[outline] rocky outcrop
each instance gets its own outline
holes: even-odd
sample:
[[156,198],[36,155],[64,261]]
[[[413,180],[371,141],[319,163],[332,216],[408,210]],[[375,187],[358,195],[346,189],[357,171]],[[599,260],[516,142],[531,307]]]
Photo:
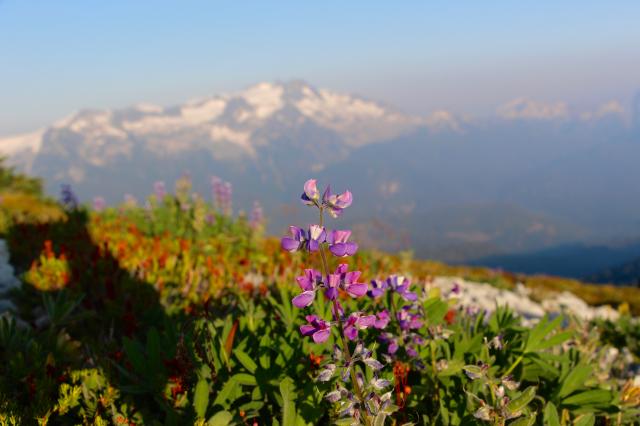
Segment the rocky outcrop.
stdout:
[[454,277],[436,277],[430,285],[440,288],[443,294],[456,298],[458,305],[468,310],[484,310],[491,312],[495,310],[497,306],[507,306],[526,319],[535,319],[540,318],[546,314],[558,314],[563,313],[584,320],[591,320],[597,318],[615,320],[619,317],[619,313],[610,306],[602,306],[596,307],[590,306],[583,300],[571,293],[565,292],[555,294],[539,302],[532,299],[530,290],[520,283],[514,290],[499,289],[489,284],[468,281]]

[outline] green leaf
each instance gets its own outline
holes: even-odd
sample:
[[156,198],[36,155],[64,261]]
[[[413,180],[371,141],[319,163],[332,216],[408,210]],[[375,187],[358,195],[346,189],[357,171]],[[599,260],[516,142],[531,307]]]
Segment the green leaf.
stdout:
[[574,334],[572,331],[563,331],[565,332],[560,332],[554,335],[548,339],[542,342],[538,345],[536,350],[542,350],[550,348],[554,346],[557,346],[572,338]]
[[574,405],[578,406],[587,405],[601,405],[609,403],[612,399],[612,395],[610,391],[602,389],[593,389],[595,390],[584,391],[568,397],[563,400],[562,403],[564,405]]
[[235,356],[244,367],[246,369],[251,373],[254,374],[257,368],[257,365],[249,355],[237,348],[234,352]]
[[594,414],[590,413],[588,413],[577,418],[574,422],[574,426],[594,426],[595,424],[595,418]]
[[384,426],[387,415],[384,413],[379,413],[374,419],[373,426]]
[[195,389],[194,398],[194,407],[198,418],[204,418],[208,406],[209,398],[209,387],[207,381],[204,379],[200,379],[197,384]]
[[508,403],[506,407],[507,412],[513,415],[520,415],[522,412],[533,399],[536,394],[536,386],[530,386],[522,392],[519,396]]
[[232,423],[233,418],[232,414],[227,411],[220,411],[210,418],[207,423],[207,426],[226,426]]
[[458,374],[462,369],[465,363],[461,360],[449,360],[446,368],[443,369],[437,373],[438,377],[446,377]]
[[548,320],[548,316],[544,316],[536,326],[529,334],[525,347],[524,352],[534,352],[540,350],[540,347],[545,344],[543,339],[551,333],[556,328],[561,324],[563,317],[558,315],[554,320],[550,321]]
[[214,405],[220,405],[226,408],[226,402],[229,397],[239,384],[233,377],[224,384],[222,388],[218,393],[214,401]]
[[287,377],[281,381],[279,387],[283,402],[282,409],[282,426],[296,426],[296,410],[294,401],[295,397],[295,387],[292,379]]
[[142,346],[138,340],[132,340],[126,337],[123,339],[124,349],[126,354],[134,369],[135,373],[139,374],[143,374],[146,370],[146,363],[144,359],[143,350]]
[[257,382],[254,376],[246,373],[237,373],[239,374],[235,374],[232,378],[234,380],[238,383],[242,385],[249,385],[253,386],[257,385]]
[[544,410],[544,424],[548,426],[561,426],[557,410],[555,406],[552,402],[548,402]]
[[531,426],[535,424],[536,416],[535,414],[529,416],[518,419],[508,424],[510,425],[507,426]]
[[569,395],[582,386],[591,374],[593,370],[591,366],[587,365],[578,365],[572,369],[565,379],[562,381],[561,386],[558,392],[558,397],[561,399]]

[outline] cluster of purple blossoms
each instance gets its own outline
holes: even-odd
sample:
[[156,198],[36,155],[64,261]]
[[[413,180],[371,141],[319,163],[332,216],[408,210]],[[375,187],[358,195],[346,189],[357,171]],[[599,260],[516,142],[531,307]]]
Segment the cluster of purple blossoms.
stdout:
[[162,181],[156,181],[154,184],[154,191],[156,198],[157,196],[158,201],[163,201],[167,194],[166,186],[164,182]]
[[256,229],[264,225],[265,219],[264,212],[262,206],[258,201],[254,201],[253,207],[249,219],[249,226],[254,229]]
[[[346,263],[339,264],[335,270],[330,271],[325,253],[325,247],[333,256],[341,258],[354,255],[358,249],[358,245],[350,240],[351,230],[327,230],[323,225],[323,213],[327,212],[331,217],[336,218],[352,203],[352,195],[349,191],[339,194],[333,194],[328,186],[321,196],[315,179],[310,179],[305,184],[301,199],[304,204],[318,208],[320,213],[318,224],[311,224],[305,229],[290,225],[290,235],[281,239],[281,245],[284,250],[291,252],[302,250],[313,253],[319,251],[322,261],[322,272],[315,269],[305,269],[304,274],[295,279],[302,292],[292,299],[292,305],[302,309],[313,305],[318,292],[322,293],[326,302],[330,304],[332,319],[325,319],[316,314],[306,315],[306,324],[300,326],[301,334],[309,337],[316,343],[325,343],[330,337],[334,329],[337,333],[342,346],[335,346],[332,359],[319,374],[318,381],[329,381],[337,371],[344,382],[351,382],[352,389],[348,390],[340,385],[325,397],[330,401],[339,404],[340,416],[348,416],[358,420],[362,417],[366,420],[379,415],[391,403],[389,398],[379,397],[376,392],[389,385],[388,381],[378,378],[377,373],[384,365],[372,357],[372,351],[368,350],[359,339],[359,332],[370,328],[383,329],[389,324],[390,316],[386,310],[373,314],[358,311],[346,313],[340,301],[341,295],[355,299],[366,296],[369,289],[368,283],[360,281],[361,271],[350,271]],[[369,368],[374,371],[372,380],[365,381],[363,373],[356,366],[360,362],[363,368]],[[350,342],[355,342],[355,348],[351,351]]]
[[384,281],[378,280],[371,280],[371,289],[368,294],[373,298],[378,298],[385,294],[387,290],[397,293],[401,298],[408,302],[415,302],[418,298],[416,294],[410,291],[411,282],[409,278],[402,276],[392,275]]
[[216,176],[211,177],[211,184],[214,202],[215,206],[224,214],[228,216],[232,215],[232,187],[231,183],[223,181],[223,180]]
[[[418,302],[419,298],[417,294],[411,290],[411,282],[408,277],[392,275],[385,280],[371,280],[368,296],[375,300],[379,299],[389,300],[392,307],[392,314],[385,310],[385,327],[393,320],[395,333],[388,329],[379,335],[378,340],[386,346],[385,359],[389,362],[398,357],[400,348],[404,348],[404,353],[413,360],[418,367],[422,366],[419,357],[418,348],[426,343],[419,331],[424,327],[424,308]],[[404,303],[397,310],[396,302]],[[394,294],[397,299],[394,301]]]
[[77,210],[79,204],[77,196],[75,195],[70,184],[61,184],[61,196],[60,201],[63,206],[68,210]]
[[97,212],[102,212],[106,207],[106,202],[104,198],[99,196],[93,198],[93,209]]

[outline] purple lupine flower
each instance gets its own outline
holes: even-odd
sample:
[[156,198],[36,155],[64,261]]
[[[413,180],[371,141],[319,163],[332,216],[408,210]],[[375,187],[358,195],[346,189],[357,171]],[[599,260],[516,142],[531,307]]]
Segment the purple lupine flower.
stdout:
[[330,327],[332,327],[330,323],[319,318],[315,315],[306,315],[307,324],[300,326],[300,332],[305,336],[311,336],[315,343],[322,343],[326,341],[330,335],[331,331]]
[[375,280],[371,280],[371,288],[368,293],[369,297],[376,298],[377,298],[383,295],[388,286],[387,282],[385,281],[374,279]]
[[102,212],[106,207],[106,202],[104,198],[99,196],[94,198],[93,203],[93,207],[96,212]]
[[163,200],[167,194],[166,187],[165,183],[162,181],[156,181],[154,184],[154,192],[158,200]]
[[305,241],[305,231],[302,229],[294,226],[290,226],[289,229],[292,237],[283,237],[281,240],[281,247],[285,250],[291,252],[295,252],[301,248]]
[[254,201],[253,208],[250,215],[249,226],[254,229],[260,227],[264,222],[264,213],[261,205],[258,201]]
[[401,329],[406,331],[407,330],[420,328],[422,325],[422,320],[420,315],[409,312],[410,306],[404,306],[396,315]]
[[219,177],[215,176],[212,176],[211,179],[212,196],[213,198],[214,203],[219,209],[219,202],[222,191],[222,181]]
[[310,225],[307,235],[307,240],[306,244],[307,248],[311,253],[318,250],[320,245],[326,241],[326,232],[324,227],[317,225]]
[[225,215],[231,215],[232,211],[232,186],[230,182],[225,182],[217,176],[212,176],[211,181],[214,203],[216,207]]
[[312,304],[315,298],[316,290],[322,281],[322,275],[319,271],[312,269],[306,269],[305,274],[296,278],[298,284],[303,291],[302,293],[292,299],[292,303],[299,308],[303,308]]
[[391,275],[387,280],[387,284],[391,289],[399,294],[404,300],[409,301],[417,301],[417,295],[409,290],[411,283],[409,279],[403,276]]
[[347,242],[351,234],[351,231],[347,230],[332,230],[327,239],[329,246],[329,250],[334,256],[341,257],[351,256],[355,254],[358,248],[357,244],[353,242]]
[[223,212],[227,215],[231,215],[232,211],[232,184],[229,182],[225,182],[223,186],[224,191],[223,192],[223,197],[221,205]]
[[450,294],[458,295],[461,291],[461,287],[459,283],[458,282],[454,282],[452,287],[450,291]]
[[395,354],[399,348],[398,341],[397,337],[390,333],[383,333],[379,336],[379,340],[383,343],[384,343],[388,344],[387,349],[387,353],[391,355]]
[[78,201],[77,197],[73,191],[70,184],[61,184],[61,198],[60,200],[64,207],[70,210],[76,210],[78,207]]
[[368,284],[357,282],[362,272],[358,271],[348,271],[348,264],[340,264],[336,269],[335,273],[330,275],[328,281],[328,287],[332,289],[335,288],[335,294],[337,297],[337,288],[339,287],[346,291],[350,296],[355,298],[360,297],[366,294],[368,288]]
[[374,325],[376,319],[375,315],[364,315],[361,313],[357,312],[351,314],[347,319],[344,325],[344,329],[345,335],[349,340],[353,340],[357,339],[359,330],[362,330]]
[[317,251],[322,243],[324,243],[326,239],[326,232],[324,228],[318,225],[310,225],[308,232],[302,229],[294,226],[290,226],[290,232],[293,237],[286,237],[282,238],[281,243],[282,248],[287,251],[294,252],[304,247],[311,252]]
[[414,347],[412,346],[414,345],[407,345],[405,348],[407,355],[413,358],[418,357],[418,353]]
[[351,192],[347,190],[343,193],[338,195],[332,194],[330,187],[328,185],[323,195],[323,205],[327,208],[329,213],[333,218],[337,218],[341,214],[343,210],[350,206],[353,198]]
[[338,289],[340,288],[341,280],[341,276],[338,274],[329,274],[327,280],[325,294],[328,300],[335,300],[338,295]]
[[389,313],[386,309],[382,311],[381,311],[376,314],[376,320],[373,326],[377,329],[382,329],[386,328],[386,327],[390,321],[390,317]]
[[301,194],[301,199],[303,203],[310,206],[314,205],[318,205],[318,203],[320,196],[319,190],[317,188],[317,183],[316,179],[310,179],[305,182],[304,187],[304,191],[302,195]]

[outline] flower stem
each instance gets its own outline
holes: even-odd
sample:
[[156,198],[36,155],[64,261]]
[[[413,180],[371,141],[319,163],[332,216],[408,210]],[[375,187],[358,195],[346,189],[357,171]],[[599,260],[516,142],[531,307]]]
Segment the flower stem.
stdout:
[[[360,411],[364,418],[366,426],[371,424],[365,405],[365,398],[358,382],[355,369],[355,365],[351,365],[352,361],[352,358],[347,338],[346,338],[342,321],[339,315],[339,308],[337,299],[332,300],[333,308],[333,312],[334,320],[339,323],[340,335],[344,354],[346,361],[350,367],[350,374],[356,395],[360,403],[361,411]],[[321,244],[319,249],[322,262],[324,276],[328,277],[329,273],[329,269],[323,244]],[[322,228],[324,222],[323,213],[323,208],[319,207],[319,224]]]
[[504,374],[504,376],[506,376],[510,374],[515,368],[515,367],[519,365],[519,363],[523,360],[524,356],[524,354],[522,355],[520,355],[510,367]]

